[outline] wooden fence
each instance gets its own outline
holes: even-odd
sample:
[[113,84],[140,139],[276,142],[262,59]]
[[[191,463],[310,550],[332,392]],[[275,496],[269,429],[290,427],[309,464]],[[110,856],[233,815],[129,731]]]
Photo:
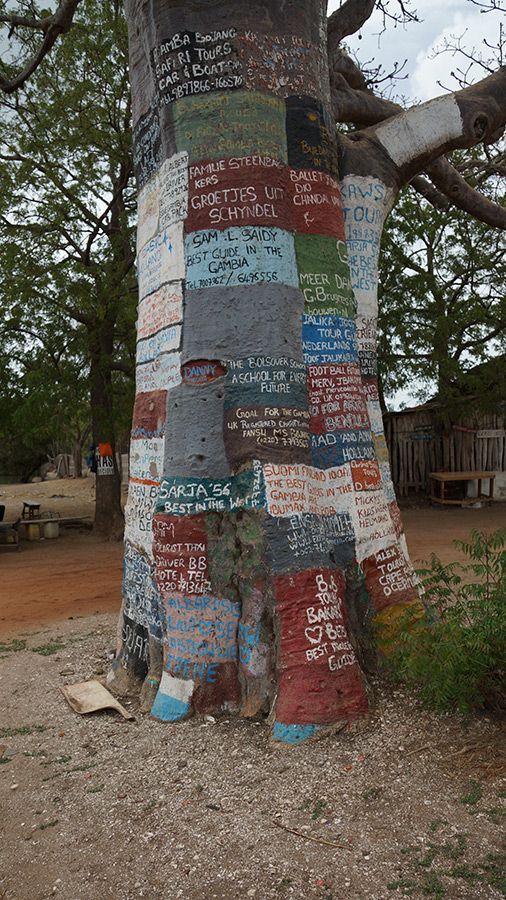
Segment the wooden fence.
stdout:
[[495,414],[471,413],[468,421],[453,422],[447,417],[443,421],[435,408],[418,408],[387,414],[384,421],[386,438],[390,454],[393,481],[398,495],[406,496],[410,490],[427,492],[429,487],[429,472],[434,471],[474,471],[483,470],[499,472],[506,471],[506,410]]

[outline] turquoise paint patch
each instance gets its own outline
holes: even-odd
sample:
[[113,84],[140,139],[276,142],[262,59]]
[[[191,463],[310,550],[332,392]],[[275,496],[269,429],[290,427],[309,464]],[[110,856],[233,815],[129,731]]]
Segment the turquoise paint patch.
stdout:
[[159,690],[157,694],[151,710],[151,715],[163,721],[178,721],[185,717],[189,711],[189,704],[185,702],[163,693]]
[[289,725],[275,721],[273,729],[273,739],[282,742],[294,744],[300,743],[314,735],[319,730],[320,726],[316,725]]
[[191,515],[210,511],[231,512],[247,508],[258,508],[265,507],[265,490],[261,464],[257,462],[253,468],[227,478],[216,479],[176,476],[163,478],[160,487],[155,512],[174,515]]
[[264,226],[237,226],[223,231],[213,230],[194,231],[185,237],[186,289],[191,290],[241,285],[282,284],[298,288],[298,277],[293,234],[282,229]]
[[246,358],[227,361],[228,370],[225,385],[225,409],[229,410],[242,406],[250,406],[289,407],[301,409],[307,409],[307,393],[306,386],[307,370],[305,364],[286,357],[265,357],[251,356]]

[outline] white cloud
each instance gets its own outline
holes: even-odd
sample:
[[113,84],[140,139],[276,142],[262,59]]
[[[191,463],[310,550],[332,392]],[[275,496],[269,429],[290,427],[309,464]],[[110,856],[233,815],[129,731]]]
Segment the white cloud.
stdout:
[[[391,71],[394,61],[401,62],[407,60],[405,71],[410,75],[409,79],[399,82],[396,89],[398,95],[404,95],[414,100],[427,100],[444,92],[437,84],[438,79],[453,90],[458,86],[449,76],[450,71],[456,67],[457,61],[446,54],[429,61],[428,56],[433,48],[451,34],[461,34],[468,26],[468,35],[465,42],[468,49],[480,44],[485,36],[491,43],[495,42],[499,24],[499,16],[492,14],[483,15],[466,0],[419,0],[412,4],[422,21],[395,27],[388,21],[385,30],[382,34],[383,22],[382,14],[376,10],[361,31],[361,41],[356,34],[348,38],[347,42],[360,61],[373,60],[382,64],[385,70]],[[328,8],[329,14],[340,5],[339,0],[330,0]]]
[[[458,88],[457,81],[451,76],[451,72],[460,69],[466,70],[469,62],[458,54],[442,53],[432,58],[434,50],[442,46],[445,40],[455,43],[452,38],[462,38],[462,44],[468,53],[472,53],[474,49],[485,51],[484,56],[489,53],[482,43],[486,39],[492,46],[497,39],[498,21],[494,16],[480,14],[478,10],[473,10],[464,15],[459,11],[455,13],[452,19],[431,41],[426,47],[417,54],[415,69],[411,78],[411,87],[413,96],[421,100],[426,100],[443,92],[443,88],[438,85],[438,81],[447,89],[454,90]],[[484,77],[487,73],[476,68],[474,72],[474,80]]]

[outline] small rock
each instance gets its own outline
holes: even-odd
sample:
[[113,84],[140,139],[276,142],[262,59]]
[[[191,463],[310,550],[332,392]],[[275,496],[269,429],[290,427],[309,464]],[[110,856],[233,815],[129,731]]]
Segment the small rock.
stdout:
[[19,787],[18,783],[13,783],[10,788],[11,790],[15,790]]

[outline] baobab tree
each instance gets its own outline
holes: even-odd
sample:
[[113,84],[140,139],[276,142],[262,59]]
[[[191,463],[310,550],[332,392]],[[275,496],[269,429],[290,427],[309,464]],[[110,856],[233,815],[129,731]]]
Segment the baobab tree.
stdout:
[[[421,608],[389,472],[376,377],[377,264],[383,223],[402,186],[410,182],[435,204],[452,201],[495,227],[506,227],[506,213],[471,188],[443,156],[449,151],[499,139],[506,121],[506,70],[502,69],[477,84],[406,110],[376,96],[340,44],[366,22],[376,3],[348,0],[327,20],[324,0],[263,0],[259,3],[164,0],[126,0],[134,125],[134,155],[138,185],[138,262],[139,292],[136,390],[126,522],[123,600],[113,683],[141,679],[144,701],[161,720],[175,721],[197,712],[236,711],[247,716],[267,713],[275,740],[296,743],[367,713],[366,673],[374,664],[374,633],[379,626],[391,632],[406,608]],[[355,131],[337,132],[336,121],[352,124]]]

